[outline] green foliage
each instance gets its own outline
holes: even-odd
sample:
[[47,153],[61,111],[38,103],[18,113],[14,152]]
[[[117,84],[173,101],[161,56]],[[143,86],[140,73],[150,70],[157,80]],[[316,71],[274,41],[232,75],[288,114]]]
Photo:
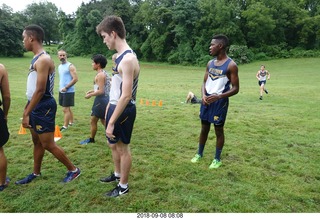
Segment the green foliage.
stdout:
[[[27,24],[36,23],[44,27],[46,34],[46,43],[57,42],[64,42],[59,48],[64,48],[70,54],[78,56],[90,56],[96,53],[103,53],[105,46],[95,30],[98,23],[107,15],[116,15],[121,17],[125,24],[127,32],[127,40],[138,56],[142,60],[188,65],[203,65],[207,60],[208,49],[212,36],[216,34],[223,34],[229,37],[231,45],[237,46],[242,45],[251,49],[242,54],[236,54],[239,63],[247,63],[255,59],[281,58],[291,57],[291,49],[302,48],[308,51],[316,51],[320,49],[320,9],[318,0],[289,0],[285,1],[273,0],[252,0],[248,1],[230,0],[136,0],[93,0],[88,3],[83,3],[74,14],[68,15],[61,11],[58,11],[54,4],[46,2],[28,4],[26,10],[19,14],[11,12],[9,7],[2,5],[2,11],[7,11],[7,15],[1,18],[0,33],[8,38],[0,38],[0,44],[7,50],[0,53],[4,55],[21,55],[21,43],[19,30],[21,31]],[[109,50],[106,55],[113,54]]]
[[0,26],[0,56],[7,57],[19,57],[23,55],[24,51],[23,46],[21,40],[22,29],[17,24],[15,21],[14,17],[11,12],[10,9],[4,7],[2,10],[0,7],[0,21],[1,19]]
[[[225,144],[222,155],[223,166],[216,170],[209,170],[208,167],[214,156],[216,138],[212,127],[205,149],[202,162],[193,165],[190,161],[196,152],[201,125],[199,119],[199,105],[184,104],[188,91],[192,91],[199,97],[206,65],[199,67],[140,62],[141,68],[137,100],[137,116],[130,146],[133,158],[129,181],[130,191],[128,195],[115,199],[107,199],[104,194],[116,185],[99,183],[99,178],[108,175],[113,169],[111,151],[106,142],[103,126],[99,122],[95,145],[80,145],[79,142],[89,136],[90,128],[90,115],[93,99],[84,99],[85,92],[91,89],[95,73],[92,69],[90,58],[73,57],[68,59],[76,66],[79,76],[76,88],[74,113],[75,125],[62,134],[62,139],[57,142],[75,164],[81,168],[82,174],[73,182],[66,184],[60,182],[65,175],[67,169],[49,153],[45,153],[42,168],[42,177],[25,186],[14,185],[15,181],[31,173],[33,166],[33,148],[30,134],[18,135],[23,110],[26,103],[25,89],[29,64],[33,54],[27,52],[23,58],[0,58],[0,62],[8,68],[12,99],[11,107],[8,117],[8,125],[11,133],[9,141],[4,147],[8,162],[8,175],[12,180],[8,188],[1,192],[0,204],[2,213],[134,213],[147,212],[170,213],[174,212],[195,213],[320,213],[320,182],[319,155],[320,151],[319,134],[320,130],[319,103],[320,99],[318,83],[320,76],[316,70],[320,68],[319,58],[291,59],[282,59],[239,65],[240,92],[231,98],[225,128]],[[265,64],[272,76],[266,85],[269,90],[263,101],[259,100],[259,89],[255,75],[261,64]],[[139,104],[141,98],[144,101],[163,101],[163,107],[155,107]],[[63,121],[62,107],[58,106],[56,124],[61,126]],[[59,75],[56,75],[55,96],[57,100]],[[56,56],[52,56],[57,66],[59,62]],[[111,72],[111,64],[108,64],[106,70]],[[297,79],[301,77],[303,71],[303,83]]]
[[249,50],[247,46],[241,45],[231,45],[229,51],[229,56],[238,64],[243,64],[251,62],[253,59],[253,54],[251,50]]
[[45,35],[44,42],[48,45],[50,45],[52,41],[59,41],[58,18],[58,8],[53,3],[49,2],[40,2],[39,4],[33,3],[27,6],[27,8],[24,12],[24,14],[28,19],[29,24],[36,24],[40,26],[44,29]]

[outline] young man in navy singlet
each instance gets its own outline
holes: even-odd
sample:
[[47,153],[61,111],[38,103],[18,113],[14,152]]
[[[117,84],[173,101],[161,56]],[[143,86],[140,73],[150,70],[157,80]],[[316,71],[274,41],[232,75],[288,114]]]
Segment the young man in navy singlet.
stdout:
[[215,169],[221,166],[222,163],[220,159],[225,140],[224,129],[228,108],[229,101],[229,97],[239,93],[239,87],[238,68],[236,64],[232,59],[228,57],[226,52],[229,46],[229,41],[227,37],[223,35],[217,35],[213,36],[209,50],[210,53],[214,58],[208,62],[204,77],[202,88],[202,103],[200,107],[201,130],[200,134],[197,154],[192,158],[191,162],[196,163],[200,161],[203,156],[204,147],[207,140],[210,127],[212,122],[214,125],[216,140],[216,150],[214,158],[208,169]]
[[260,95],[259,99],[262,100],[263,93],[264,91],[267,95],[268,94],[268,90],[265,87],[267,78],[269,81],[270,79],[270,73],[266,70],[264,65],[261,65],[260,70],[257,72],[256,77],[258,79],[258,83],[260,88]]
[[64,152],[62,148],[57,145],[54,140],[55,122],[55,116],[57,108],[56,102],[53,96],[54,80],[55,70],[54,63],[49,55],[44,50],[42,46],[44,35],[43,29],[37,25],[28,25],[23,32],[23,44],[27,51],[31,51],[34,53],[34,57],[31,63],[28,76],[27,85],[27,96],[28,100],[23,113],[22,124],[24,128],[28,128],[31,133],[34,146],[33,154],[34,160],[33,172],[26,177],[16,182],[16,184],[25,184],[29,183],[41,175],[41,166],[45,150],[49,151],[52,154],[62,163],[67,167],[68,171],[66,176],[62,181],[66,183],[71,181],[80,175],[80,169],[74,166]]
[[92,107],[91,116],[91,126],[90,131],[91,129],[90,137],[80,142],[82,145],[91,143],[95,143],[95,138],[98,128],[97,124],[99,120],[100,120],[104,127],[105,125],[105,111],[107,106],[109,102],[110,84],[111,78],[108,73],[104,69],[107,64],[107,59],[102,54],[97,54],[92,57],[92,66],[96,73],[94,80],[94,84],[93,89],[86,92],[85,99],[89,99],[94,96],[95,96],[94,102]]
[[115,197],[125,194],[129,192],[128,181],[132,160],[129,145],[136,115],[136,108],[135,103],[138,84],[138,78],[140,70],[138,59],[126,41],[126,32],[124,24],[120,17],[112,16],[107,16],[96,28],[97,33],[101,35],[104,42],[110,50],[116,50],[117,54],[117,57],[115,61],[116,65],[111,83],[110,98],[106,113],[106,135],[110,147],[112,151],[112,155],[114,163],[114,173],[107,177],[100,179],[103,182],[110,182],[119,181],[119,184],[113,189],[106,194],[106,196]]

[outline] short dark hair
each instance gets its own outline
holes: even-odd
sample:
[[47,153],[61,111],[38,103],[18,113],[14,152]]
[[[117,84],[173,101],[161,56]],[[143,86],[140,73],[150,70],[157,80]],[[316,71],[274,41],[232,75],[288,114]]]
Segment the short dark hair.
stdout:
[[100,54],[97,54],[92,57],[93,62],[97,63],[95,64],[100,64],[100,66],[101,68],[105,68],[107,64],[107,59],[105,58],[106,57]]
[[221,41],[222,45],[223,43],[223,48],[227,49],[229,46],[229,41],[228,37],[222,34],[217,34],[219,35],[214,35],[212,39],[216,39],[220,41]]
[[121,39],[125,39],[126,35],[126,30],[123,22],[121,18],[122,17],[115,16],[111,15],[113,16],[106,16],[100,23],[96,28],[96,31],[99,35],[103,31],[109,34],[113,31],[117,33],[117,34]]
[[33,24],[26,26],[24,30],[25,30],[26,34],[29,36],[33,36],[35,40],[36,40],[41,43],[43,43],[44,37],[45,36],[43,28],[38,25],[34,24]]

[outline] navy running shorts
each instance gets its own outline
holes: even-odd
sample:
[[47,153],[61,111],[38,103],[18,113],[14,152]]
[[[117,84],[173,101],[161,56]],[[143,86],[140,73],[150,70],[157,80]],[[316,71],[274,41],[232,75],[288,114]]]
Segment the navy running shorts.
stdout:
[[[136,105],[134,104],[129,104],[124,110],[116,122],[114,127],[114,131],[113,133],[115,137],[113,140],[107,138],[109,143],[111,144],[115,144],[116,143],[120,140],[125,144],[129,144],[130,142],[133,129],[134,123],[136,116]],[[107,126],[109,121],[116,107],[116,105],[110,104],[109,107],[106,117],[106,128]]]
[[29,123],[32,127],[35,132],[39,134],[50,132],[54,132],[55,130],[55,118],[57,107],[57,106],[56,102],[54,98],[47,98],[49,99],[42,100],[38,103],[34,110],[31,113],[29,117]]
[[199,115],[201,120],[206,121],[213,124],[218,126],[224,124],[226,120],[229,102],[229,99],[227,98],[222,98],[208,105],[201,104],[200,109],[200,115]]
[[266,80],[261,80],[263,81],[258,81],[259,86],[263,85],[261,84],[266,84]]
[[105,114],[106,108],[108,104],[109,100],[109,97],[104,95],[100,95],[102,96],[96,96],[94,100],[93,106],[92,107],[91,116],[94,116],[100,119],[105,119]]

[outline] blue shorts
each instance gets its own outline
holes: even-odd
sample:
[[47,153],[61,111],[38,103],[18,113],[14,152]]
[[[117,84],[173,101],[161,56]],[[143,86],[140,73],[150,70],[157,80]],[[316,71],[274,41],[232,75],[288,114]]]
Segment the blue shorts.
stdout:
[[55,132],[55,118],[57,107],[57,106],[56,102],[54,98],[50,98],[48,99],[42,100],[39,102],[31,113],[29,117],[29,123],[32,127],[35,132],[39,134],[51,132]]
[[[127,105],[127,106],[116,122],[114,126],[114,130],[113,135],[115,136],[114,140],[107,138],[109,143],[111,144],[115,144],[116,143],[120,140],[125,144],[129,144],[130,142],[133,129],[134,122],[136,117],[136,108],[135,104],[129,104],[131,105]],[[109,107],[106,117],[106,128],[107,126],[109,121],[116,107],[116,105],[110,104]]]
[[266,80],[261,80],[263,81],[258,81],[259,86],[263,85],[261,84],[266,84]]
[[59,105],[63,107],[69,107],[74,106],[74,98],[75,94],[74,92],[68,93],[63,93],[59,92]]
[[1,147],[5,144],[6,144],[9,138],[9,134],[10,135],[8,131],[7,122],[4,118],[4,113],[2,109],[0,107],[0,147]]
[[200,118],[202,121],[206,121],[215,125],[219,126],[223,126],[226,120],[229,102],[229,99],[227,98],[222,98],[208,105],[205,105],[201,104],[200,109]]
[[96,96],[94,100],[94,102],[92,108],[91,116],[94,116],[100,119],[105,119],[105,114],[106,108],[108,104],[109,100],[109,97],[104,95],[100,95],[102,96]]

